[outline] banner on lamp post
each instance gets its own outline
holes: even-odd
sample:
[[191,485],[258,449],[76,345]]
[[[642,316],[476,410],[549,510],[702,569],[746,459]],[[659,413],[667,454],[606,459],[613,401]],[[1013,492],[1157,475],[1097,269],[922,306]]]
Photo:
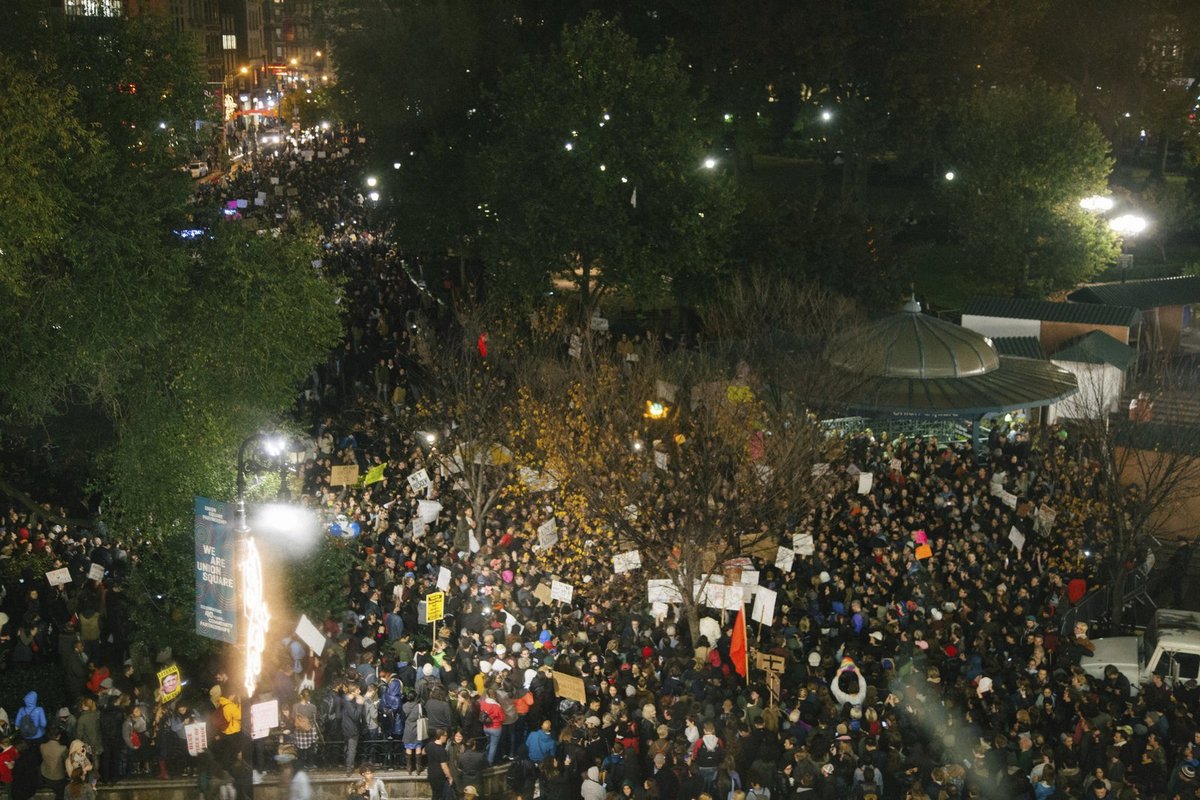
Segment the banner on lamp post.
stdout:
[[196,604],[195,608],[196,634],[231,644],[237,643],[238,628],[237,621],[238,616],[235,565],[234,506],[229,503],[196,497],[194,512]]

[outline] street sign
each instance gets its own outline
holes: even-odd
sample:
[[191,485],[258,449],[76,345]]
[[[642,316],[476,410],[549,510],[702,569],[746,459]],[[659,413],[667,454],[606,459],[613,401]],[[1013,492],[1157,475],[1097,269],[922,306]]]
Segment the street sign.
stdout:
[[444,592],[435,592],[426,596],[426,621],[430,623],[442,620],[444,616]]

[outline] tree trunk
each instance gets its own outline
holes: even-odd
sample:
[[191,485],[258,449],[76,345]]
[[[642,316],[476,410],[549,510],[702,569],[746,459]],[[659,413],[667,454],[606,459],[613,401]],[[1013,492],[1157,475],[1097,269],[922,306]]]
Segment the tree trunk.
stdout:
[[1124,560],[1115,565],[1113,580],[1111,586],[1110,608],[1111,626],[1110,635],[1118,635],[1122,627],[1125,595],[1125,587],[1127,580],[1127,572],[1124,567]]

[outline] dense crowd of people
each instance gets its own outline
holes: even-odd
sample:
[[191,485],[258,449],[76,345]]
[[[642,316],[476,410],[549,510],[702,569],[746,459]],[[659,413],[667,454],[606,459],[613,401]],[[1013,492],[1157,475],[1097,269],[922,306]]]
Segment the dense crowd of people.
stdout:
[[[1088,551],[1108,512],[1099,501],[1098,474],[1064,439],[997,426],[983,461],[965,444],[857,433],[827,477],[827,495],[783,537],[812,533],[813,552],[797,554],[789,570],[761,557],[740,564],[778,597],[772,619],[747,627],[752,648],[783,662],[777,684],[752,659],[745,670],[733,650],[735,614],[710,608],[695,631],[673,606],[652,608],[645,587],[655,565],[613,576],[604,552],[576,568],[572,602],[548,602],[539,589],[552,575],[537,533],[555,494],[506,501],[480,521],[455,489],[455,476],[433,462],[413,423],[412,315],[433,305],[395,245],[368,225],[357,142],[327,133],[321,147],[347,146],[339,158],[305,160],[301,142],[215,186],[210,203],[268,191],[272,201],[242,209],[248,217],[314,220],[325,232],[323,268],[345,278],[348,334],[343,348],[313,372],[297,403],[300,419],[311,423],[320,458],[303,472],[304,495],[361,556],[345,582],[345,602],[317,622],[325,641],[319,652],[285,621],[268,648],[257,693],[248,699],[222,671],[193,675],[178,698],[163,702],[155,673],[177,662],[167,649],[150,665],[134,664],[123,581],[132,557],[119,536],[82,537],[70,530],[29,524],[23,511],[9,510],[0,529],[0,555],[6,562],[43,552],[70,569],[70,583],[55,587],[29,569],[5,582],[0,642],[9,664],[61,663],[68,703],[48,710],[34,691],[5,701],[0,714],[0,782],[20,799],[42,784],[75,799],[126,776],[195,777],[208,798],[251,797],[261,773],[278,770],[297,798],[311,797],[311,775],[335,750],[352,798],[387,798],[380,766],[426,777],[435,800],[486,793],[490,766],[504,765],[504,796],[558,800],[729,798],[899,799],[1195,797],[1200,789],[1196,687],[1155,678],[1137,692],[1116,669],[1091,678],[1078,665],[1093,649],[1085,622],[1063,628],[1062,616],[1097,579]],[[386,479],[363,486],[331,486],[331,467],[356,463],[363,472],[386,461]],[[279,721],[261,738],[250,738],[251,705],[277,700]],[[436,630],[420,623],[420,600],[444,589],[445,617]],[[404,478],[423,467],[432,482],[417,496]],[[206,749],[188,748],[191,725],[204,726]],[[433,522],[415,524],[425,500],[439,504]],[[105,566],[104,579],[87,578],[93,562]],[[861,492],[860,472],[873,474],[873,486]]]

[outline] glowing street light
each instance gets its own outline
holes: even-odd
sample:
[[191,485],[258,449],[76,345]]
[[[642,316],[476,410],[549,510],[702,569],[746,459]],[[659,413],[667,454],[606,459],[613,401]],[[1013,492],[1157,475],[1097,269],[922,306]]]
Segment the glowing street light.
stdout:
[[1125,214],[1109,221],[1109,226],[1111,230],[1123,236],[1131,236],[1136,235],[1144,231],[1148,225],[1147,220],[1140,216],[1132,214]]
[[646,401],[646,408],[644,415],[647,419],[660,420],[666,417],[669,411],[669,407],[664,403],[657,401]]
[[714,169],[717,165],[717,158],[710,156],[705,159],[703,163],[703,167],[710,170]]
[[833,118],[833,112],[829,110],[823,110],[820,115],[821,120],[825,122],[830,122]]
[[372,187],[372,188],[376,186],[378,182],[377,178],[373,176],[368,176],[366,179],[366,183],[368,187]]
[[956,173],[951,170],[944,173],[944,179],[947,181],[954,181],[956,178]]
[[1081,199],[1078,204],[1083,209],[1090,212],[1106,212],[1111,210],[1114,206],[1114,199],[1105,196],[1095,195]]
[[368,198],[372,203],[376,203],[380,200],[380,195],[378,191],[373,191],[368,194]]

